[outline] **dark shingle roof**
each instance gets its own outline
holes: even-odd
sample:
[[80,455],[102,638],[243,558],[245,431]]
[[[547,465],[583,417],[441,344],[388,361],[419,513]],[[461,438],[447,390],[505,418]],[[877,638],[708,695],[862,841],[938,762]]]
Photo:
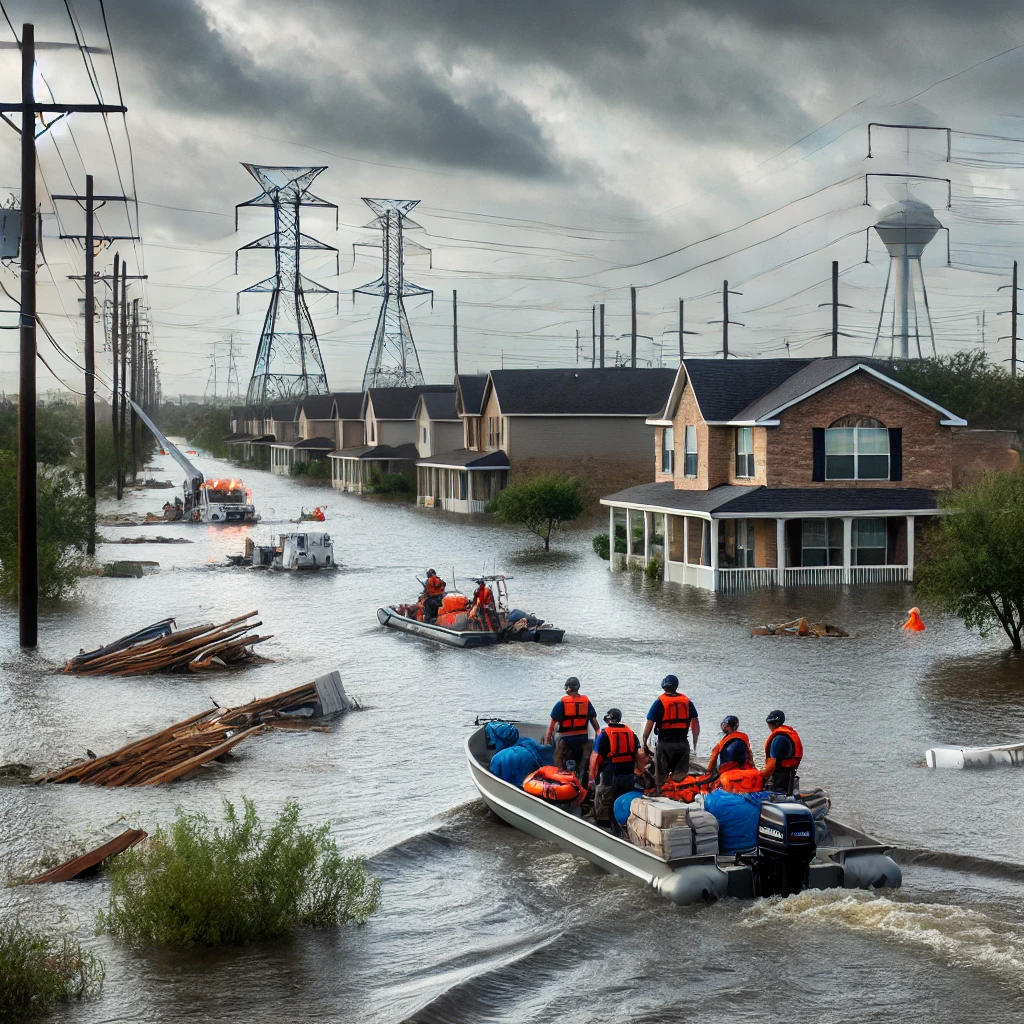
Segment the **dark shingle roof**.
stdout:
[[742,410],[810,364],[813,360],[799,359],[744,359],[736,360],[708,359],[684,359],[684,368],[702,414],[706,421],[726,421],[735,419]]
[[378,420],[408,420],[414,417],[419,395],[426,393],[454,392],[455,385],[424,385],[412,387],[371,388],[366,392],[372,403],[375,415]]
[[481,411],[481,406],[487,378],[486,374],[469,375],[463,374],[457,377],[457,387],[461,396],[462,410],[466,415],[478,415]]
[[456,411],[456,394],[454,390],[444,392],[426,392],[422,397],[429,417],[433,420],[458,420],[458,415]]
[[418,466],[446,466],[484,468],[508,468],[510,464],[508,456],[504,451],[498,450],[490,452],[483,452],[464,449],[460,449],[436,455],[418,460]]
[[335,418],[356,420],[361,419],[363,392],[341,392],[333,394],[334,407]]
[[592,415],[651,416],[663,408],[677,372],[671,369],[583,368],[553,369],[494,370],[490,373],[503,415]]
[[295,442],[293,447],[296,449],[303,449],[325,451],[329,452],[334,450],[336,443],[334,439],[321,436],[309,438]]
[[307,419],[323,420],[332,418],[332,412],[334,400],[334,396],[330,394],[323,395],[309,395],[303,398],[299,404]]
[[275,404],[267,407],[267,415],[274,420],[281,422],[294,421],[298,419],[298,413],[299,407],[296,402],[289,402]]
[[418,452],[415,444],[409,443],[397,446],[380,445],[376,446],[360,446],[344,449],[338,449],[331,453],[331,457],[350,458],[370,461],[391,459],[396,460],[412,460],[418,458]]
[[842,512],[906,512],[938,509],[938,495],[936,491],[914,488],[776,488],[724,485],[708,491],[676,489],[670,481],[636,486],[602,498],[602,502],[664,508],[687,512],[709,513],[716,517],[734,517],[748,515],[836,514]]

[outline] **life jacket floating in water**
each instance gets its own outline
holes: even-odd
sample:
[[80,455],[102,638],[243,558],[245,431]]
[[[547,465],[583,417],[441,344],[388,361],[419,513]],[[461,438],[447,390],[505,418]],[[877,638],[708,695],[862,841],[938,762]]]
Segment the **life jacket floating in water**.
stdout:
[[553,803],[576,803],[582,801],[585,791],[576,774],[553,766],[543,766],[525,778],[522,788],[530,794]]
[[756,768],[726,770],[720,773],[717,780],[717,786],[729,792],[736,793],[751,793],[763,791],[763,782],[761,774]]
[[911,631],[924,631],[926,628],[921,617],[919,608],[910,608],[908,620],[903,625],[903,629]]

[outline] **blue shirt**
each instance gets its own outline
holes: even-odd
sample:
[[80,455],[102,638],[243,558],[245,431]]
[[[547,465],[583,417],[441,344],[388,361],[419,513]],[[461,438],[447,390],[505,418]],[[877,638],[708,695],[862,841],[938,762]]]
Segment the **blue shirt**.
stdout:
[[[565,706],[562,700],[559,700],[553,708],[550,716],[552,720],[560,723],[565,716]],[[586,714],[588,722],[596,718],[596,712],[592,704],[588,698],[586,710]]]
[[728,742],[724,745],[719,755],[719,764],[726,762],[734,762],[742,765],[746,763],[747,755],[747,746],[742,740],[736,739]]
[[[662,730],[661,723],[664,713],[664,706],[660,699],[655,700],[647,714],[647,720],[656,723],[655,727],[655,731],[659,736]],[[666,728],[666,734],[680,730],[684,736],[689,725],[682,727],[678,725]],[[690,707],[691,721],[698,719],[698,713],[696,708],[692,701],[689,702]]]
[[[596,737],[593,750],[606,760],[602,763],[602,769],[606,763],[611,751],[610,741],[606,731],[602,730]],[[633,740],[633,758],[628,762],[623,762],[611,765],[615,775],[634,774],[635,753],[639,748],[639,741],[634,733]]]
[[778,760],[795,757],[795,746],[791,738],[782,732],[781,734],[775,736],[770,743],[767,756]]

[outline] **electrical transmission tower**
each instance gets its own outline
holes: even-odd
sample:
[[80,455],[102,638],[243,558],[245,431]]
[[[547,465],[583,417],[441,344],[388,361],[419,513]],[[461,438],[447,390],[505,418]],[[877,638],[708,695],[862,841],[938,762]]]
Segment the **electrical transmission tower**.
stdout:
[[430,253],[429,249],[412,239],[406,239],[403,231],[421,227],[408,218],[408,214],[420,201],[363,198],[377,217],[366,227],[381,227],[382,240],[355,244],[381,248],[383,259],[382,274],[376,280],[352,291],[358,293],[382,296],[383,300],[363,378],[363,390],[372,387],[409,387],[424,384],[424,379],[403,300],[407,296],[433,294],[431,290],[407,281],[404,276],[404,256],[406,249]]
[[247,404],[270,404],[312,394],[328,394],[329,390],[315,331],[306,302],[306,294],[338,294],[300,273],[300,251],[305,248],[337,253],[337,249],[300,231],[300,206],[332,208],[337,212],[337,206],[308,192],[312,182],[326,167],[277,167],[242,163],[263,189],[257,197],[236,206],[236,228],[239,207],[266,206],[274,210],[274,231],[236,250],[236,273],[238,253],[244,250],[274,249],[276,270],[270,277],[239,292],[270,292],[271,296],[247,393]]
[[[236,338],[233,331],[222,339],[213,343],[211,350],[210,371],[204,393],[204,400],[212,395],[215,403],[220,396],[220,385],[224,383],[224,397],[230,402],[240,400],[241,392],[236,360]],[[222,348],[226,348],[226,354],[222,357],[220,353]],[[223,373],[221,364],[226,364]]]

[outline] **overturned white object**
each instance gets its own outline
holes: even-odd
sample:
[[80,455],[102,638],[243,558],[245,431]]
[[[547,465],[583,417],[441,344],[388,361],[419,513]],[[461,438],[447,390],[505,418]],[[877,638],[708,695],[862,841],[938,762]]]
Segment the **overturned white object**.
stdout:
[[1011,744],[983,747],[966,747],[950,745],[944,745],[926,750],[925,754],[928,768],[949,768],[986,767],[1004,765],[1024,765],[1024,743]]

